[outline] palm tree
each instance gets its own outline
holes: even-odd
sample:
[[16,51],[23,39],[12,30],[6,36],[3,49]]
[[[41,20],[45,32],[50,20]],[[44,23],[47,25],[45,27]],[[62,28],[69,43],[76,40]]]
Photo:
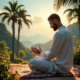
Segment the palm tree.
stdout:
[[[18,21],[17,19],[19,27],[18,28],[18,35],[17,48],[17,57],[18,59],[19,46],[19,42],[20,32],[20,28],[22,28],[22,22],[23,22],[28,26],[29,30],[30,28],[29,24],[30,22],[32,25],[32,22],[25,17],[30,17],[30,15],[26,15],[26,11],[23,7],[23,9],[19,8],[19,12],[17,13],[18,15]],[[29,23],[28,23],[28,22],[29,22]]]
[[21,58],[26,57],[26,53],[22,50],[20,50],[19,53],[19,55]]
[[17,22],[17,14],[16,14],[18,10],[21,6],[25,6],[23,5],[21,5],[17,6],[18,2],[17,4],[17,1],[14,2],[13,0],[13,4],[10,0],[9,2],[10,8],[6,6],[4,6],[4,9],[8,11],[6,12],[4,12],[0,14],[0,16],[3,15],[4,15],[3,20],[2,18],[2,22],[7,18],[8,19],[7,23],[8,21],[8,25],[11,20],[12,22],[12,30],[13,34],[12,45],[12,61],[14,64],[14,53],[15,39],[15,22]]
[[73,9],[71,9],[71,8],[64,11],[64,13],[68,12],[67,19],[68,17],[69,24],[73,19],[77,19],[77,22],[76,27],[80,26],[79,25],[78,17],[79,11],[78,6],[74,5],[73,4]]
[[[78,9],[79,11],[78,15],[79,27],[79,35],[80,33],[80,0],[54,0],[54,5],[53,5],[55,10],[57,11],[63,6],[69,6],[78,5]],[[80,35],[79,38],[80,40]],[[74,17],[75,17],[75,16],[74,15]]]

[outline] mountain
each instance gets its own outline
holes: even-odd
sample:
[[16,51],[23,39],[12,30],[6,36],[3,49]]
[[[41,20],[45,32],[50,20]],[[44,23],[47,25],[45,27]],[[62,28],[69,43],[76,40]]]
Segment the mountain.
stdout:
[[[73,38],[73,36],[77,36],[77,39],[79,39],[79,26],[77,29],[76,24],[77,23],[74,23],[70,25],[66,28],[70,31],[70,32],[72,36]],[[75,46],[74,42],[73,41],[73,46]]]
[[[10,47],[9,51],[12,51],[12,34],[7,30],[6,26],[2,23],[0,23],[0,41],[4,40],[7,44],[8,47]],[[32,54],[32,51],[26,47],[20,42],[19,43],[19,50],[24,50],[26,54],[26,57],[23,57],[24,60],[30,60],[32,57],[31,52]],[[17,51],[17,39],[15,37],[15,50],[14,52],[16,55]]]
[[[76,23],[69,25],[67,28],[71,34],[73,36],[71,37],[76,36],[77,36],[77,39],[79,39],[79,28],[80,27],[76,28]],[[43,51],[48,51],[50,47],[52,40],[49,41],[43,44],[39,43],[32,46],[38,48],[40,48],[37,46],[40,46],[41,47]],[[73,41],[73,46],[75,46],[74,42]]]
[[28,41],[21,41],[23,44],[24,45],[28,48],[32,48],[30,47],[35,44],[31,43],[33,42]]
[[49,41],[45,43],[39,43],[32,46],[33,47],[35,47],[39,49],[38,45],[39,46],[40,46],[43,51],[49,51],[49,50],[52,40]]
[[40,34],[36,34],[36,35],[28,37],[24,36],[20,36],[20,40],[21,42],[24,41],[29,41],[33,43],[34,44],[40,43],[44,43],[50,41],[52,39],[46,36],[44,36]]

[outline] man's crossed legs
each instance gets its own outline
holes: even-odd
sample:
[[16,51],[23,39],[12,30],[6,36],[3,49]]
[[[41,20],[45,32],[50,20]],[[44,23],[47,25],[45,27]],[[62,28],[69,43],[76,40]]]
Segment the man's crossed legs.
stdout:
[[32,70],[37,70],[41,72],[45,72],[48,71],[49,67],[50,67],[51,61],[43,60],[45,59],[40,60],[36,59],[31,59],[29,62],[29,68]]

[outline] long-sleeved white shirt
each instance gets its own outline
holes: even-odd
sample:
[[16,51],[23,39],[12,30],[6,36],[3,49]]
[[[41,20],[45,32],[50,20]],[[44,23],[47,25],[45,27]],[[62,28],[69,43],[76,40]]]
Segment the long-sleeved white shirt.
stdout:
[[[73,42],[72,37],[69,31],[70,30],[66,30],[68,29],[64,26],[61,26],[57,32],[55,34],[52,41],[50,48],[50,50],[46,52],[45,50],[44,53],[40,53],[41,58],[42,57],[44,57],[45,60],[52,61],[52,65],[51,63],[50,68],[48,71],[48,72],[51,71],[49,72],[53,71],[53,67],[54,65],[55,71],[59,71],[59,72],[63,73],[67,71],[70,71],[73,65]],[[57,72],[52,72],[55,73]],[[53,62],[52,60],[53,58]]]

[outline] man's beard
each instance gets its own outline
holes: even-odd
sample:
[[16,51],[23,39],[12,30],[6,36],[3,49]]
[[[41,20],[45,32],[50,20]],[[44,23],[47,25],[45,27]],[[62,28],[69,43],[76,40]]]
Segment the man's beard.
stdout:
[[57,30],[58,26],[58,25],[53,22],[54,28],[53,28],[55,32]]

